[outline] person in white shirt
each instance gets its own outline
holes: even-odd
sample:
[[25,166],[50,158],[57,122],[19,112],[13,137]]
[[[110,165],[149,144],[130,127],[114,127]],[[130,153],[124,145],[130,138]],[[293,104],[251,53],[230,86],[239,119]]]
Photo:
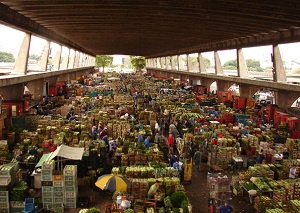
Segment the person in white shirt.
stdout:
[[292,168],[290,168],[289,174],[289,178],[292,179],[296,178],[296,173],[297,171],[295,166],[293,164]]

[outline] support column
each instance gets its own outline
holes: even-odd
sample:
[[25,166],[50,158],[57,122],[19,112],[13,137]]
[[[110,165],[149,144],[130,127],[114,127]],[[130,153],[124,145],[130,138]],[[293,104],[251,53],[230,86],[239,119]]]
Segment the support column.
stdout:
[[192,63],[191,62],[190,55],[188,54],[186,55],[187,65],[187,71],[190,72],[191,71],[191,67]]
[[45,43],[42,53],[40,60],[38,62],[38,67],[39,67],[41,71],[47,71],[48,57],[49,57],[50,49],[50,40],[45,40]]
[[179,55],[177,55],[178,61],[178,71],[182,71],[183,69],[183,64],[182,57]]
[[21,100],[23,98],[24,90],[24,85],[22,84],[17,84],[13,85],[4,87],[0,87],[0,94],[3,98],[3,100]]
[[220,91],[228,91],[228,90],[234,83],[234,82],[219,80],[217,80],[217,90]]
[[37,79],[39,80],[35,80],[33,81],[27,82],[27,85],[26,85],[32,95],[32,99],[38,101],[42,100],[43,96],[44,83],[44,79]]
[[199,67],[199,72],[202,73],[206,73],[206,70],[204,60],[202,54],[203,53],[198,53],[198,57]]
[[168,70],[170,68],[168,67],[169,65],[168,57],[164,57],[165,63],[165,69]]
[[175,65],[175,61],[174,56],[171,56],[171,70],[176,70]]
[[273,68],[274,66],[273,75],[273,81],[276,82],[286,82],[286,75],[283,63],[280,52],[279,47],[278,45],[273,45]]
[[260,90],[260,87],[252,85],[246,84],[240,84],[239,89],[240,93],[240,97],[249,98],[253,98],[254,94],[259,90]]
[[215,67],[215,71],[216,75],[223,75],[223,70],[222,65],[220,60],[219,55],[217,51],[214,51],[214,55]]
[[155,58],[152,58],[151,62],[152,66],[152,68],[156,68]]
[[293,103],[300,97],[300,92],[298,91],[289,91],[279,90],[275,92],[275,103],[278,107],[282,109],[286,109],[290,108]]
[[75,60],[75,56],[76,52],[74,50],[73,52],[74,54],[71,53],[69,56],[70,59],[69,60],[68,69],[73,69],[74,67]]
[[74,68],[78,68],[79,66],[80,52],[76,51],[75,54]]
[[160,59],[162,58],[156,58],[157,64],[157,68],[162,68],[161,65],[161,60]]
[[242,77],[243,78],[248,76],[248,71],[246,61],[243,54],[243,50],[244,49],[241,48],[237,49],[237,71],[238,77]]
[[67,50],[68,48],[67,52],[68,51],[66,55],[63,59],[63,61],[61,65],[61,69],[63,70],[68,69],[69,57],[70,53],[70,49],[68,47]]
[[62,47],[61,45],[57,45],[59,46],[58,49],[55,54],[53,62],[53,70],[59,70],[60,68],[60,61],[61,57]]
[[13,68],[14,72],[15,72],[26,75],[27,73],[27,68],[29,53],[31,38],[31,34],[27,33],[25,33],[22,44],[21,44],[17,58],[15,62],[14,69]]

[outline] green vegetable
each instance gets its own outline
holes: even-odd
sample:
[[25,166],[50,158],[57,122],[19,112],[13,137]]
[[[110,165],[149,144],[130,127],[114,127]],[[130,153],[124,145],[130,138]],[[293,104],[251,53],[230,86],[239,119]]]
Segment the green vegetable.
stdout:
[[187,197],[185,193],[181,191],[178,191],[174,193],[171,196],[171,202],[174,207],[180,208],[182,203],[182,202],[187,200]]

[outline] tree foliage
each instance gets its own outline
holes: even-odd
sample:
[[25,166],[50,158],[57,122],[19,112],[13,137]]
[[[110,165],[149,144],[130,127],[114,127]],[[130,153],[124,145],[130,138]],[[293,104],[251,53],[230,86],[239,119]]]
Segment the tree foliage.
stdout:
[[[264,71],[262,67],[261,69],[260,61],[259,60],[251,59],[247,59],[246,62],[248,70],[253,71],[262,72]],[[233,60],[229,60],[224,63],[223,67],[224,69],[235,70],[237,69],[237,60],[235,59]]]
[[300,74],[300,68],[298,68],[300,67],[296,68],[291,72],[294,74]]
[[261,68],[260,62],[259,60],[251,59],[247,59],[246,62],[248,69],[248,70],[260,72],[263,72],[263,68]]
[[204,63],[205,67],[206,68],[210,68],[211,67],[211,63],[209,59],[204,57],[203,58]]
[[29,56],[29,60],[30,59],[38,61],[40,60],[41,56],[34,54],[30,54]]
[[140,70],[144,68],[146,64],[145,59],[144,57],[140,56],[130,56],[130,61],[132,65],[136,70]]
[[98,67],[96,68],[102,67],[103,69],[104,72],[104,68],[109,66],[112,64],[113,58],[112,56],[108,55],[96,55],[95,66],[96,67]]
[[237,69],[237,60],[235,59],[231,60],[229,60],[224,63],[223,67],[224,69],[235,70]]
[[12,53],[4,52],[0,52],[0,62],[13,62],[15,61],[14,57]]

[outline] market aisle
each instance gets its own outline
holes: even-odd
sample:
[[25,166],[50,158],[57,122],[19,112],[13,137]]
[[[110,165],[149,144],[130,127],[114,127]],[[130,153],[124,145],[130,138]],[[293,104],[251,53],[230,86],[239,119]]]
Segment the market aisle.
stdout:
[[[192,176],[192,183],[190,184],[185,184],[185,189],[188,196],[192,204],[193,208],[193,213],[196,213],[209,212],[208,202],[208,198],[209,194],[207,188],[207,180],[208,166],[206,165],[201,165],[201,169],[202,169],[199,173],[196,169],[194,165]],[[253,213],[255,212],[254,206],[249,203],[249,199],[247,196],[243,197],[238,197],[232,194],[232,204],[234,208],[234,212]],[[237,174],[237,171],[231,172],[233,171],[225,171],[221,174],[227,174],[230,178],[231,179],[232,174]]]

